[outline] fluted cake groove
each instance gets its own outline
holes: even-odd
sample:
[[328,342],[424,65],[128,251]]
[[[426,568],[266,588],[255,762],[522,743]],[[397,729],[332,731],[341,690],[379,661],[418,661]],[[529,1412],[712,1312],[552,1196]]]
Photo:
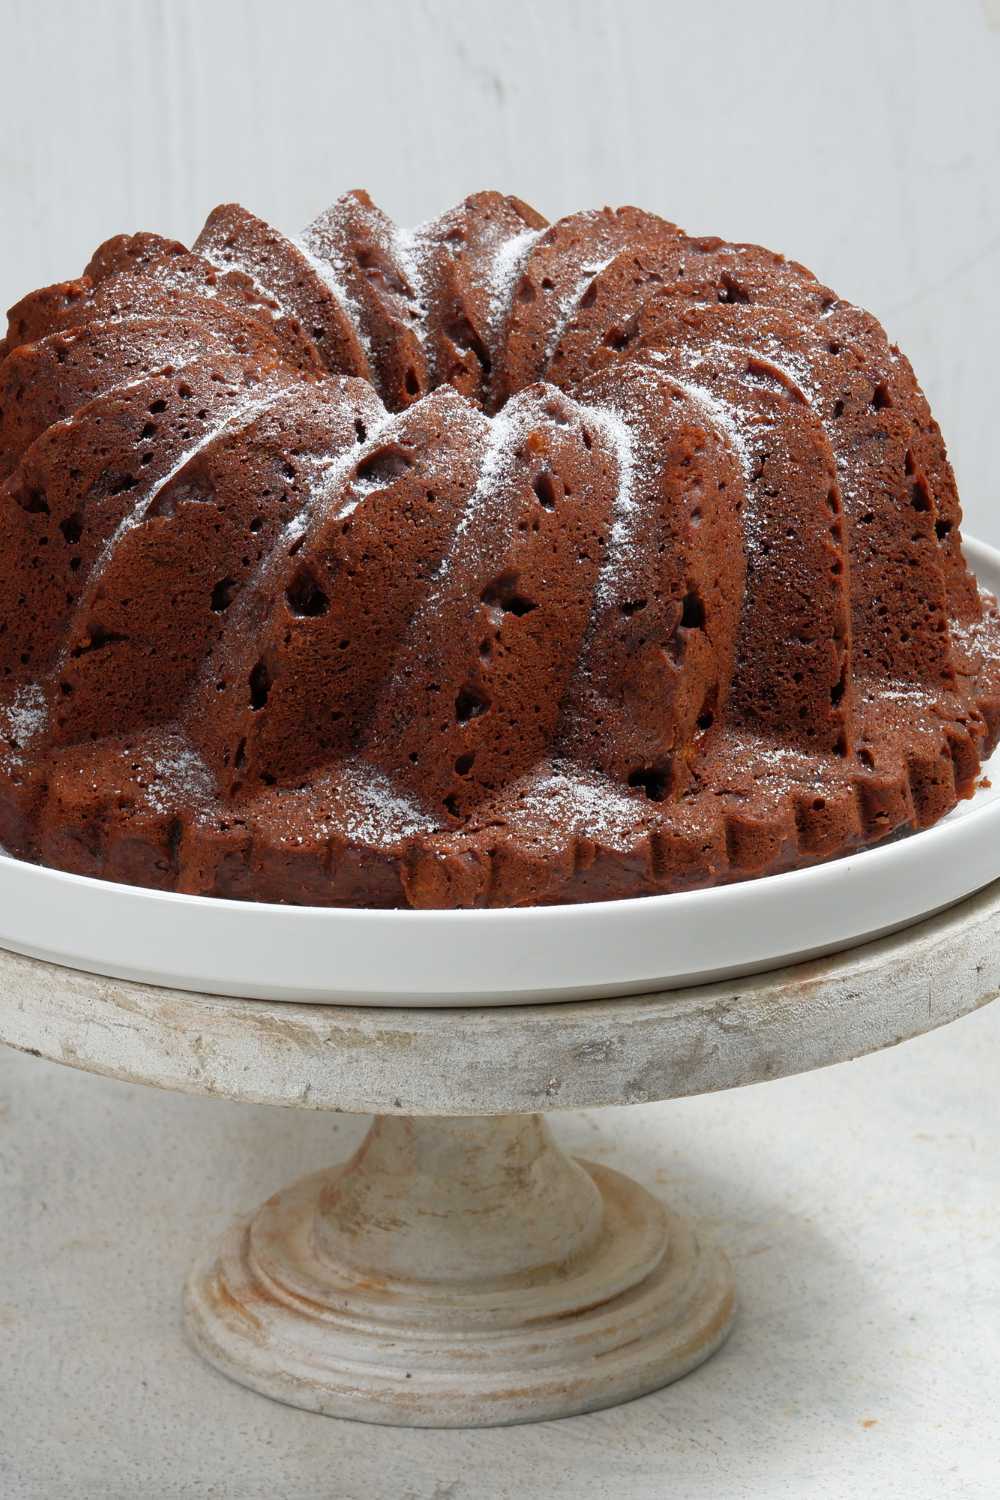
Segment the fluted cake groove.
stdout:
[[80,278],[32,293],[12,308],[0,359],[0,844],[16,856],[86,875],[202,895],[325,905],[447,907],[586,901],[674,891],[796,868],[932,824],[973,791],[1000,734],[1000,615],[962,558],[959,500],[943,440],[909,364],[872,316],[844,301],[800,265],[759,247],[694,236],[635,208],[577,213],[550,225],[522,200],[486,191],[411,232],[397,229],[364,192],[351,192],[293,240],[234,204],[216,208],[191,248],[152,233],[118,236],[99,247]]

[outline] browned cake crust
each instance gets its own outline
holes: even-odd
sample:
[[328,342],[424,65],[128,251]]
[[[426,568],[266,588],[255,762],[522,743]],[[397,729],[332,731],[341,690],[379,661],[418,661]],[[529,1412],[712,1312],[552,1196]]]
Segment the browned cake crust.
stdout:
[[100,246],[80,278],[29,294],[11,310],[0,371],[0,843],[14,855],[82,874],[204,895],[334,905],[436,907],[584,901],[674,891],[797,867],[931,824],[970,793],[1000,735],[1000,614],[962,558],[958,496],[943,441],[911,368],[871,315],[842,301],[803,267],[760,247],[695,237],[633,207],[576,214],[551,225],[520,199],[483,192],[414,231],[399,231],[363,192],[352,192],[293,241],[235,204],[216,208],[192,249],[154,234],[121,235]]

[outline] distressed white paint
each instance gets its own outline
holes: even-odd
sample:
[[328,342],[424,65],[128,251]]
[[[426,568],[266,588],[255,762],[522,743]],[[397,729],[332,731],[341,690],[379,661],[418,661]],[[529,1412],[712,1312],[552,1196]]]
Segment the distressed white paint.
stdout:
[[363,184],[403,223],[416,223],[484,185],[519,193],[551,216],[602,201],[636,201],[696,230],[767,243],[805,261],[843,293],[872,308],[913,359],[950,444],[972,530],[1000,542],[994,505],[995,353],[1000,344],[1000,193],[1000,12],[996,0],[892,0],[679,4],[661,0],[413,0],[350,4],[345,0],[89,0],[5,0],[0,16],[4,85],[0,102],[0,297],[8,301],[40,283],[78,272],[99,240],[121,229],[157,228],[190,240],[211,205],[235,198],[293,232],[346,187]]
[[1000,988],[1000,882],[911,929],[843,953],[779,971],[656,995],[487,1010],[380,1009],[251,1001],[199,995],[83,974],[0,950],[0,1040],[85,1069],[184,1091],[297,1107],[409,1115],[487,1115],[642,1102],[739,1086],[859,1056],[944,1024],[992,999]]
[[444,1432],[326,1421],[251,1394],[194,1357],[179,1332],[179,1285],[197,1251],[283,1184],[352,1154],[368,1124],[357,1117],[198,1098],[102,1079],[0,1047],[0,1492],[5,1500],[136,1500],[560,1500],[890,1500],[995,1500],[1000,1444],[996,1412],[1000,1239],[1000,1094],[996,1084],[1000,1004],[930,1035],[851,1063],[757,1087],[660,1104],[560,1115],[557,1137],[573,1153],[629,1173],[727,1250],[739,1281],[740,1313],[726,1346],[692,1376],[640,1400],[558,1423]]
[[857,950],[767,975],[667,995],[493,1011],[384,1011],[237,1001],[96,978],[0,951],[0,1040],[80,1067],[166,1087],[307,1108],[375,1109],[384,1114],[348,1165],[314,1175],[275,1196],[198,1263],[187,1284],[186,1321],[197,1348],[233,1378],[288,1403],[331,1414],[402,1425],[470,1426],[541,1419],[604,1407],[672,1381],[712,1353],[727,1333],[733,1306],[728,1267],[628,1179],[575,1165],[556,1149],[535,1110],[577,1103],[632,1103],[757,1082],[862,1054],[919,1034],[985,1004],[1000,990],[1000,881],[941,915]]
[[255,1216],[235,1225],[189,1276],[185,1294],[186,1326],[197,1350],[230,1377],[280,1401],[330,1415],[400,1426],[463,1427],[513,1424],[593,1411],[657,1389],[687,1373],[715,1352],[730,1330],[734,1304],[732,1273],[720,1251],[702,1248],[693,1230],[634,1181],[601,1165],[573,1161],[558,1148],[540,1115],[492,1119],[411,1120],[382,1116],[344,1166],[314,1174],[272,1197]]

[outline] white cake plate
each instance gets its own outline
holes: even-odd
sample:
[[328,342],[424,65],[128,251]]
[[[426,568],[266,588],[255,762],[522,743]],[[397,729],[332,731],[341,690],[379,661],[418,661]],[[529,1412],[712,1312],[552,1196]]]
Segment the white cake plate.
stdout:
[[[191,897],[88,879],[0,857],[0,946],[70,967],[198,992],[299,1002],[429,1006],[496,1005],[659,991],[765,969],[830,953],[900,928],[981,888],[1000,875],[1000,750],[983,770],[990,782],[931,829],[911,838],[810,868],[700,891],[611,902],[491,911],[404,911],[342,910]],[[1000,552],[967,540],[966,552],[984,586],[1000,594]]]
[[188,1092],[295,1107],[377,1113],[369,1134],[351,1160],[281,1190],[196,1264],[185,1289],[185,1322],[194,1346],[225,1374],[275,1399],[326,1414],[401,1425],[472,1426],[552,1418],[612,1405],[664,1385],[694,1368],[723,1342],[734,1314],[732,1275],[726,1258],[634,1181],[601,1165],[571,1160],[555,1144],[541,1113],[559,1108],[634,1103],[745,1085],[862,1055],[934,1028],[985,1004],[1000,991],[1000,880],[909,930],[832,957],[734,982],[631,998],[500,1009],[376,1009],[268,1003],[181,992],[95,976],[0,951],[0,1042],[91,1071]]

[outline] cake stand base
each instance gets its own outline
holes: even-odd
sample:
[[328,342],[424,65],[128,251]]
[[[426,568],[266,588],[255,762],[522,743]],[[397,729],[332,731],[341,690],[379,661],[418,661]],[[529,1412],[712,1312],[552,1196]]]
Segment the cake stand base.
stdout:
[[219,1249],[193,1268],[184,1294],[187,1334],[201,1354],[229,1377],[283,1402],[325,1414],[397,1425],[465,1428],[561,1417],[609,1406],[661,1387],[690,1371],[716,1351],[731,1327],[735,1299],[729,1263],[636,1182],[603,1166],[573,1160],[560,1150],[540,1114],[483,1119],[379,1116],[352,1159],[282,1190],[225,1236]]
[[[441,1010],[265,1002],[176,990],[79,972],[0,949],[0,1042],[97,1073],[202,1095],[297,1108],[377,1115],[376,1122],[350,1161],[280,1192],[191,1273],[186,1290],[186,1324],[195,1346],[222,1371],[267,1395],[318,1412],[399,1425],[475,1426],[556,1417],[607,1406],[655,1389],[692,1369],[722,1343],[732,1319],[733,1295],[728,1264],[634,1182],[602,1166],[573,1162],[554,1145],[541,1112],[641,1103],[757,1083],[875,1052],[968,1014],[1000,993],[1000,880],[904,932],[795,967],[670,993],[543,1005]],[[546,913],[538,911],[537,949],[549,942]]]

